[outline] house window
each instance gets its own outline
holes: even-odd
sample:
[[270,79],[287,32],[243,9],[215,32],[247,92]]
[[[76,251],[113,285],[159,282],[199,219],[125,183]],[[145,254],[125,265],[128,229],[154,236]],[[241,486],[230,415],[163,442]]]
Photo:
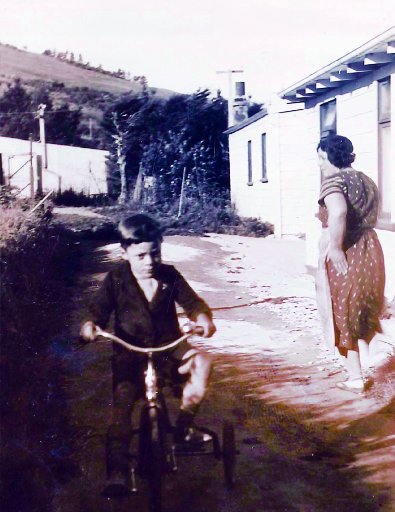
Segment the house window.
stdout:
[[391,148],[391,86],[390,77],[388,77],[378,82],[378,171],[378,182],[380,197],[380,208],[379,215],[381,220],[391,220],[391,195],[393,192],[391,189],[391,178],[390,180],[391,168],[390,156]]
[[378,111],[379,123],[387,122],[391,122],[391,81],[390,77],[388,77],[378,82]]
[[250,185],[252,185],[253,184],[252,179],[252,142],[250,139],[248,142],[248,180],[247,184]]
[[264,134],[261,134],[261,147],[262,167],[262,176],[260,181],[264,183],[268,183],[267,174],[267,169],[266,148],[266,133],[262,133]]
[[336,122],[336,99],[320,105],[320,137],[323,138],[331,134],[336,134],[337,129]]

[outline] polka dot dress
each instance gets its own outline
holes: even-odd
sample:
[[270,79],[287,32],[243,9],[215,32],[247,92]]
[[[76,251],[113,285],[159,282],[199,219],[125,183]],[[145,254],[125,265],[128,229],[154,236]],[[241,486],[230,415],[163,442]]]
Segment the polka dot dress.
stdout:
[[327,270],[334,317],[336,344],[340,348],[356,350],[358,346],[358,339],[370,341],[376,332],[381,332],[380,318],[384,302],[384,294],[385,276],[383,252],[376,233],[373,228],[377,220],[378,202],[378,190],[373,181],[364,174],[353,169],[345,169],[325,180],[322,184],[319,202],[320,206],[319,217],[324,227],[327,227],[328,214],[325,207],[324,198],[331,193],[340,191],[345,197],[348,207],[344,245],[348,266],[348,271],[346,275],[337,273],[332,263],[327,261]]

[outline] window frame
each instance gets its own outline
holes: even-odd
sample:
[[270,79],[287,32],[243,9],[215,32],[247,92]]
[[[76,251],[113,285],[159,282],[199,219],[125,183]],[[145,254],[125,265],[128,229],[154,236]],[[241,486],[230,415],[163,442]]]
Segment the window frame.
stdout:
[[261,170],[262,174],[261,177],[260,182],[264,183],[268,183],[267,170],[267,136],[266,132],[265,132],[261,134],[261,163],[262,167]]
[[[378,91],[377,95],[378,107],[378,123],[380,124],[387,123],[391,123],[391,76],[388,76],[383,79],[378,81]],[[386,98],[388,98],[388,110],[383,112],[382,107]],[[384,86],[387,91],[383,95]]]
[[252,159],[252,140],[248,140],[247,145],[248,170],[247,183],[248,187],[249,186],[253,185],[253,178]]
[[[392,129],[391,122],[391,76],[387,76],[377,82],[377,130],[378,144],[377,148],[378,154],[378,186],[380,198],[377,227],[380,229],[395,231],[395,222],[392,221],[394,214],[392,210],[392,205],[390,204],[389,211],[383,211],[383,207],[381,199],[383,195],[383,190],[385,187],[386,180],[384,175],[382,147],[383,133],[386,129]],[[386,88],[386,92],[384,93],[384,87]],[[383,108],[385,105],[387,109]]]
[[[320,138],[324,138],[332,134],[337,134],[337,102],[335,98],[331,100],[324,103],[320,104]],[[326,121],[327,121],[328,114],[331,110],[331,108],[334,108],[334,121],[327,127]]]

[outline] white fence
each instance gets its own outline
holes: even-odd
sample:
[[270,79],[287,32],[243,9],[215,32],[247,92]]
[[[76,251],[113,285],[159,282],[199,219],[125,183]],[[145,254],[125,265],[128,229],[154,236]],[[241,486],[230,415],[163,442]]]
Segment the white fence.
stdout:
[[[107,178],[106,161],[107,151],[60,145],[46,144],[47,165],[45,169],[44,146],[38,142],[32,142],[32,159],[34,182],[34,187],[36,191],[39,180],[39,168],[37,157],[41,157],[42,165],[42,188],[44,192],[48,190],[63,191],[71,188],[76,192],[83,192],[89,195],[107,193]],[[0,137],[0,152],[2,163],[3,181],[20,190],[21,195],[30,195],[30,142],[26,140]]]

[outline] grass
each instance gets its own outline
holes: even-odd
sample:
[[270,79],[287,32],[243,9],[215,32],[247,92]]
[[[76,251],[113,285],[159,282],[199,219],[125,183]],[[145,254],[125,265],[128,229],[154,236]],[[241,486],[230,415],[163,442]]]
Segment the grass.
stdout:
[[[97,72],[77,67],[49,56],[33,53],[6,45],[4,41],[0,46],[0,59],[1,65],[0,82],[10,82],[10,79],[18,77],[25,81],[33,81],[40,80],[48,82],[56,81],[72,87],[88,87],[91,89],[106,91],[115,94],[121,94],[133,91],[137,91],[142,88],[135,82],[102,74]],[[168,98],[175,92],[164,89],[156,89],[158,97]]]

